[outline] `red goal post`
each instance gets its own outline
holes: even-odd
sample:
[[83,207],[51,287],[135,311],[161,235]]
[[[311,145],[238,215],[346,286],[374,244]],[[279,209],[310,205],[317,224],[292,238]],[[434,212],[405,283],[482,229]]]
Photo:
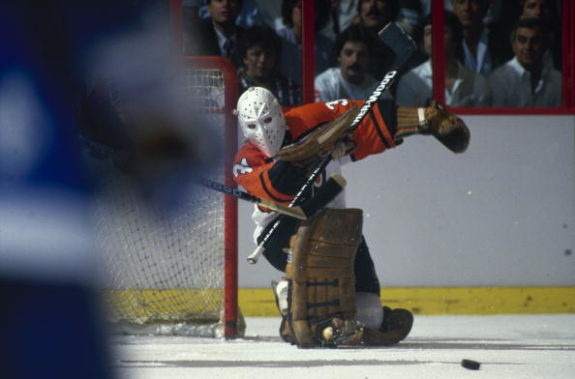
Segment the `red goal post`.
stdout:
[[[221,82],[224,88],[223,97],[224,102],[222,108],[215,111],[223,115],[225,132],[224,146],[225,186],[236,187],[232,172],[232,166],[238,142],[238,129],[236,119],[233,114],[237,101],[239,87],[236,69],[227,59],[217,56],[212,57],[183,57],[185,64],[191,70],[215,70],[221,73]],[[223,196],[225,212],[225,240],[224,244],[225,270],[224,310],[224,334],[226,338],[235,338],[238,334],[239,309],[238,301],[238,207],[236,198],[229,196]]]

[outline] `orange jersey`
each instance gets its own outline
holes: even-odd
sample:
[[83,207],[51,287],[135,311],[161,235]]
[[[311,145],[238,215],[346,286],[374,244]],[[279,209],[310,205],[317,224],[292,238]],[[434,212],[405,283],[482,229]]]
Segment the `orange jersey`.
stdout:
[[[281,203],[289,203],[307,178],[307,171],[288,162],[276,161],[267,157],[253,144],[246,142],[240,149],[236,155],[233,168],[233,176],[235,181],[251,194]],[[380,153],[397,145],[393,138],[395,121],[395,108],[389,100],[375,103],[350,138],[356,143],[356,148],[351,155],[351,160],[359,160],[371,155]],[[291,139],[291,143],[297,141],[303,134],[320,125],[338,118],[354,105],[361,107],[366,101],[343,100],[326,103],[313,103],[290,109],[285,114],[286,121]]]

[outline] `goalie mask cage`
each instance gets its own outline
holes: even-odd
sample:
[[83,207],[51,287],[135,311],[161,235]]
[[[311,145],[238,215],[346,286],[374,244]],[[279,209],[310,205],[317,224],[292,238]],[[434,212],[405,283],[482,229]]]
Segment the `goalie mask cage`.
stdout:
[[[131,334],[160,334],[204,336],[233,338],[242,335],[245,326],[239,316],[237,301],[237,199],[205,188],[198,188],[174,218],[154,218],[121,181],[110,180],[96,203],[96,218],[99,244],[105,259],[107,281],[104,299],[115,331]],[[203,115],[214,122],[207,123],[217,129],[216,133],[223,137],[225,157],[209,179],[234,186],[231,171],[233,155],[237,149],[237,126],[232,112],[237,100],[237,78],[235,70],[228,61],[220,57],[184,57],[185,68],[182,80],[186,94],[198,102]]]

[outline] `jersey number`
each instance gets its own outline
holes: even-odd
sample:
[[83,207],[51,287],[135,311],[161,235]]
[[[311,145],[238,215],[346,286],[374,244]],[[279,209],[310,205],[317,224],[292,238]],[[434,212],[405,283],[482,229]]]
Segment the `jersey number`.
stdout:
[[249,165],[246,158],[243,158],[240,162],[239,164],[235,164],[233,167],[233,173],[234,177],[238,177],[239,175],[251,173],[254,170]]
[[325,104],[327,108],[333,111],[334,109],[335,111],[335,106],[339,104],[343,106],[347,106],[348,104],[348,100],[346,99],[339,99],[334,101],[326,102]]

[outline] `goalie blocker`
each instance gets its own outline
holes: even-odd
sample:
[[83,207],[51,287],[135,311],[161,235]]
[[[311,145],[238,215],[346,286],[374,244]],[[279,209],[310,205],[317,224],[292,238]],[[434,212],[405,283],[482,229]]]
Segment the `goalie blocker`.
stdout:
[[[409,311],[402,309],[393,310],[387,307],[382,309],[377,294],[355,293],[354,259],[362,237],[362,211],[358,209],[323,209],[311,220],[302,223],[291,240],[285,280],[275,287],[276,300],[282,316],[280,334],[284,340],[303,348],[363,345],[376,345],[383,346],[397,343],[405,338],[411,329],[413,317]],[[379,315],[379,319],[374,320],[373,314]]]

